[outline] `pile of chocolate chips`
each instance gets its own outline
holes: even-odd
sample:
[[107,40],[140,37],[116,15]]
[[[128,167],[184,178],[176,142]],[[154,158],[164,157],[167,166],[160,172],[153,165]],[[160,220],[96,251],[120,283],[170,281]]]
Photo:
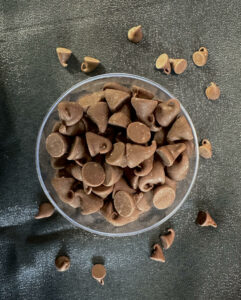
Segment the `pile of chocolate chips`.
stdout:
[[181,113],[180,104],[175,98],[167,101],[156,99],[153,93],[141,87],[134,86],[130,89],[115,82],[110,82],[105,84],[102,90],[83,96],[75,102],[64,101],[58,104],[58,109],[60,121],[55,124],[51,134],[46,138],[46,148],[51,157],[51,165],[57,171],[51,182],[60,199],[75,208],[80,208],[83,215],[99,212],[114,226],[122,226],[135,220],[154,205],[158,209],[165,209],[173,204],[176,194],[176,182],[183,180],[187,175],[189,168],[189,160],[194,148],[192,131],[186,119]]

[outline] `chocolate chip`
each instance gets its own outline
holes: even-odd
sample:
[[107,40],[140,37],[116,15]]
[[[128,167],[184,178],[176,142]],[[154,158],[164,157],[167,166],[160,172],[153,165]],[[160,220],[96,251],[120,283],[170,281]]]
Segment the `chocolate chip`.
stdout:
[[55,210],[52,204],[48,202],[44,203],[42,203],[40,204],[38,213],[35,217],[35,219],[38,219],[47,218],[53,215],[54,214],[54,210]]
[[153,250],[150,258],[153,260],[161,262],[165,263],[163,262],[165,262],[165,258],[161,247],[159,244],[155,244],[153,247]]
[[60,157],[54,158],[56,157],[51,157],[51,164],[52,168],[57,170],[65,168],[68,163],[66,156],[67,155],[65,155]]
[[172,205],[175,199],[176,194],[175,192],[170,186],[166,185],[161,185],[163,186],[159,186],[154,189],[153,199],[153,203],[156,208],[159,209],[165,209]]
[[134,198],[136,202],[136,207],[141,211],[146,212],[150,210],[152,206],[152,193],[139,193],[134,195]]
[[156,120],[161,126],[166,127],[170,125],[180,112],[181,110],[179,101],[175,99],[169,99],[169,100],[158,104],[158,105],[155,111],[155,116]]
[[168,133],[167,138],[168,141],[171,142],[179,140],[192,140],[193,138],[192,130],[187,120],[184,116],[179,116],[181,117],[178,117],[172,126]]
[[105,92],[105,98],[111,112],[114,112],[121,108],[121,106],[127,102],[130,98],[130,94],[119,90],[110,89],[107,89],[103,92]]
[[67,67],[68,65],[68,59],[69,61],[71,54],[72,56],[72,51],[66,48],[64,48],[58,47],[60,48],[56,48],[57,55],[60,63],[63,67]]
[[113,144],[113,148],[112,152],[106,155],[106,162],[109,164],[114,166],[118,166],[123,168],[127,166],[126,153],[126,148],[125,144],[121,142],[116,142],[118,143]]
[[151,136],[150,130],[147,126],[140,122],[133,122],[129,124],[127,128],[127,137],[132,141],[135,143],[141,144],[145,144],[146,143],[150,140]]
[[79,122],[83,115],[83,108],[77,103],[75,102],[63,101],[58,104],[58,110],[60,119],[64,121],[65,125],[70,126],[71,126]]
[[103,184],[108,187],[113,185],[120,180],[121,176],[122,178],[123,170],[121,168],[114,166],[108,165],[110,164],[105,163],[104,165],[105,173],[105,180]]
[[171,189],[172,187],[175,192],[176,190],[176,185],[177,185],[175,180],[172,179],[167,176],[165,176],[165,184],[171,187]]
[[111,141],[107,138],[96,134],[91,132],[87,132],[86,135],[86,141],[90,155],[93,157],[100,153],[103,154],[107,153],[112,150],[112,145]]
[[212,81],[208,87],[207,87],[205,92],[206,96],[209,100],[217,100],[220,96],[220,90],[218,86],[213,82]]
[[165,250],[170,248],[174,241],[175,237],[175,232],[172,228],[168,229],[168,233],[164,235],[161,235],[160,238],[162,242],[163,247]]
[[171,72],[171,66],[170,64],[168,55],[165,53],[163,54],[162,54],[157,58],[156,63],[156,67],[157,69],[162,71],[166,74],[169,75]]
[[208,139],[203,139],[201,143],[201,146],[199,148],[199,152],[200,156],[206,159],[208,159],[212,157],[212,148],[211,144]]
[[67,152],[68,148],[68,142],[66,138],[59,133],[55,132],[49,135],[46,140],[46,149],[51,156],[57,158],[62,156]]
[[53,127],[51,132],[59,132],[59,128],[61,127],[62,123],[61,121],[58,121],[54,123]]
[[72,178],[67,178],[63,177],[57,178],[59,177],[54,177],[51,182],[56,192],[61,200],[65,202],[69,197],[69,192],[72,188],[72,187],[75,182],[76,181]]
[[102,185],[105,179],[105,173],[103,168],[99,163],[93,162],[89,162],[85,164],[82,169],[82,173],[83,181],[88,185],[92,187],[96,187]]
[[105,267],[101,264],[97,264],[92,267],[92,277],[98,281],[101,285],[104,285],[104,279],[106,275],[106,271]]
[[119,181],[115,183],[112,194],[113,196],[114,197],[117,192],[120,191],[124,191],[130,194],[134,194],[135,192],[135,190],[130,187],[127,183],[124,178],[120,178],[120,180]]
[[78,99],[77,98],[77,103],[79,103],[85,112],[86,112],[89,107],[98,103],[102,100],[104,99],[104,91],[100,91],[96,92],[82,96]]
[[133,197],[134,196],[124,191],[119,191],[115,194],[114,199],[114,204],[115,208],[119,215],[123,216],[124,217],[129,217],[134,212],[135,206],[135,202]]
[[129,168],[133,168],[137,166],[145,160],[151,157],[154,153],[156,149],[156,142],[154,141],[151,142],[153,143],[149,146],[144,146],[132,144],[126,144],[126,150],[127,164]]
[[158,103],[157,101],[153,100],[149,100],[140,98],[136,98],[132,97],[131,102],[132,105],[136,112],[136,114],[139,120],[146,124],[149,127],[153,125],[155,121],[155,118],[153,113]]
[[208,51],[205,47],[201,47],[199,50],[193,53],[193,58],[192,56],[194,64],[200,67],[204,66],[207,62],[208,56]]
[[174,162],[179,155],[186,150],[186,145],[183,143],[176,143],[178,144],[174,144],[163,146],[162,146],[156,149],[156,152],[160,157],[161,158],[164,165],[169,167],[173,165]]
[[103,102],[100,102],[96,104],[89,107],[87,111],[87,114],[92,121],[96,124],[98,128],[100,133],[104,133],[106,130],[108,122],[108,114],[109,112],[107,104]]
[[76,180],[81,181],[83,180],[82,175],[82,167],[75,163],[71,164],[67,167],[68,172],[76,179]]
[[134,170],[134,174],[140,177],[145,176],[150,173],[153,167],[153,162],[154,156],[151,156],[151,157],[145,160],[137,166]]
[[199,211],[198,215],[197,216],[196,223],[199,225],[204,227],[209,226],[216,228],[217,226],[216,222],[213,219],[207,211],[206,212],[202,211]]
[[134,85],[133,85],[131,89],[132,89],[134,99],[135,98],[152,99],[154,96],[154,94],[150,91],[142,87],[141,87]]
[[82,64],[81,65],[81,71],[87,73],[94,71],[98,66],[100,63],[101,62],[97,59],[87,56],[83,58],[85,59],[84,60]]
[[154,138],[153,138],[156,142],[158,147],[163,145],[165,140],[165,132],[163,128],[162,127],[159,131],[154,134]]
[[176,75],[177,73],[178,75],[182,73],[186,70],[187,66],[187,60],[185,59],[171,59],[169,60],[172,68]]
[[103,199],[95,195],[91,194],[87,195],[84,190],[78,190],[75,192],[75,196],[79,199],[80,203],[81,212],[83,215],[87,215],[92,214],[98,212],[103,205]]
[[134,173],[134,169],[131,169],[127,167],[126,169],[125,167],[124,173],[128,181],[128,182],[132,188],[136,190],[138,187],[139,176],[138,176]]
[[108,124],[115,126],[117,126],[125,128],[131,123],[130,114],[130,110],[127,105],[124,105],[119,111],[113,114],[112,115],[109,119],[108,122]]
[[128,88],[124,86],[119,84],[120,83],[114,82],[108,82],[104,84],[103,90],[109,89],[113,89],[118,90],[131,94],[131,90]]
[[80,159],[84,157],[86,153],[85,141],[84,141],[83,137],[76,136],[74,141],[71,147],[69,154],[67,158],[69,160],[76,160]]
[[192,140],[188,140],[190,141],[183,141],[183,142],[186,146],[186,152],[189,158],[190,158],[194,155],[195,149],[195,148],[194,144]]
[[147,192],[153,189],[154,185],[160,183],[164,184],[165,182],[165,176],[164,167],[161,162],[157,161],[154,161],[153,166],[153,167],[150,173],[145,176],[141,177],[139,181],[139,189],[143,192]]
[[70,266],[70,261],[69,257],[65,256],[60,256],[56,258],[55,263],[56,267],[58,271],[63,272],[68,270]]
[[71,126],[66,126],[65,124],[61,124],[58,131],[62,134],[68,136],[75,136],[80,134],[84,132],[85,131],[85,127],[83,122],[81,119],[79,122]]
[[133,27],[130,29],[129,28],[128,34],[128,38],[131,42],[136,43],[140,42],[143,38],[142,28],[140,24],[139,26]]
[[92,192],[103,199],[106,199],[108,195],[112,193],[113,189],[113,185],[111,186],[106,186],[102,185],[98,187],[93,187],[92,190]]
[[173,164],[172,166],[168,167],[167,167],[166,171],[168,176],[172,179],[176,181],[180,181],[184,179],[186,176],[188,172],[189,168],[189,159],[186,153],[187,152],[183,152],[179,157]]

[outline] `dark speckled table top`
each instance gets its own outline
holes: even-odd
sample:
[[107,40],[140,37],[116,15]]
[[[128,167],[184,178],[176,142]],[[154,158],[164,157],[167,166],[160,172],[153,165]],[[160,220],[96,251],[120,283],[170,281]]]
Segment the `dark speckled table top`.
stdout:
[[[220,1],[183,1],[177,0],[167,1],[85,0],[53,1],[1,0],[0,6],[0,209],[0,299],[241,299],[241,191],[240,178],[241,86],[240,76],[241,50],[241,0]],[[34,220],[39,203],[46,200],[38,181],[35,169],[34,155],[37,133],[43,118],[52,103],[67,89],[89,76],[79,72],[79,67],[67,70],[60,66],[55,51],[56,46],[70,47],[79,61],[87,55],[99,58],[103,64],[92,75],[113,72],[125,72],[144,76],[161,84],[181,100],[194,122],[199,138],[209,138],[213,146],[213,158],[209,160],[201,159],[197,180],[189,198],[175,215],[161,227],[138,236],[114,239],[97,236],[74,227],[57,213],[49,219]],[[164,51],[172,57],[187,58],[188,69],[180,76],[166,76],[154,69],[155,59]],[[159,234],[171,225],[176,230],[176,239],[171,249],[165,252],[166,264],[160,264],[149,259],[151,245],[159,240]],[[208,209],[218,224],[218,228],[201,228],[194,225],[198,209]],[[96,262],[104,262],[107,270],[107,276],[103,287],[97,284],[90,276],[91,265]],[[192,52],[205,45],[209,51],[208,64],[202,68],[197,68],[192,62]],[[54,259],[58,253],[67,253],[71,259],[71,268],[65,273],[55,272]],[[128,28],[139,24],[143,26],[144,40],[136,46],[127,40]],[[221,87],[221,98],[215,102],[208,101],[204,94],[205,88],[212,80]]]

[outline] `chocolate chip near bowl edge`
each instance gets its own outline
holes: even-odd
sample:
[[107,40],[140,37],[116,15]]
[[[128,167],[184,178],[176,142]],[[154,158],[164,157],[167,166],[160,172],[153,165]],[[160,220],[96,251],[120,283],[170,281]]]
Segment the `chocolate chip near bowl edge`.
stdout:
[[152,255],[151,253],[150,259],[160,262],[163,262],[164,264],[165,260],[165,259],[162,248],[161,247],[159,244],[155,244],[153,247]]
[[57,269],[59,272],[63,272],[68,270],[70,266],[70,261],[69,257],[65,256],[58,256],[55,261],[55,265]]
[[69,97],[68,99],[75,102],[61,101],[58,106],[60,120],[56,123],[55,130],[46,138],[46,148],[51,155],[51,163],[56,172],[55,176],[52,180],[52,184],[60,200],[72,207],[77,209],[76,214],[88,215],[96,213],[102,214],[104,218],[114,226],[123,226],[135,221],[143,214],[153,209],[165,209],[172,205],[177,191],[176,182],[184,179],[188,172],[190,153],[194,147],[191,127],[181,112],[179,101],[175,99],[163,100],[157,100],[159,96],[142,87],[134,85],[130,88],[115,82],[107,82],[102,88],[80,97],[74,94],[73,98]]
[[196,219],[196,223],[201,226],[204,227],[210,226],[216,228],[217,226],[216,222],[213,219],[210,214],[206,211],[207,212],[201,211],[199,211],[199,212]]
[[92,277],[96,280],[102,285],[104,285],[104,279],[106,275],[106,271],[105,267],[101,264],[95,264],[92,268]]
[[169,230],[168,228],[168,233],[164,235],[161,235],[160,238],[162,242],[163,247],[165,250],[170,248],[174,241],[175,237],[175,232],[171,227]]
[[38,213],[35,217],[35,219],[38,219],[47,218],[53,215],[54,214],[54,210],[55,210],[52,204],[48,202],[44,202],[39,205],[39,209]]
[[94,71],[98,66],[100,63],[101,62],[97,59],[87,56],[83,58],[85,59],[84,60],[82,64],[81,65],[81,71],[87,73]]

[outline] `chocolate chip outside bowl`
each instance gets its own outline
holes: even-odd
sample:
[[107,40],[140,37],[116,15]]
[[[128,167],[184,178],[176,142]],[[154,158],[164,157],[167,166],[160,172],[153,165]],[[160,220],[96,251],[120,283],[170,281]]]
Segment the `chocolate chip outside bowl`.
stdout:
[[199,148],[198,141],[195,129],[191,119],[185,108],[181,105],[181,112],[186,118],[192,130],[194,138],[194,153],[190,160],[189,171],[186,178],[177,184],[176,197],[174,203],[166,209],[162,210],[158,210],[154,207],[149,211],[140,216],[137,220],[121,227],[115,227],[107,222],[101,214],[95,213],[92,215],[81,215],[79,208],[76,209],[72,207],[60,200],[52,186],[51,183],[55,170],[51,167],[51,158],[46,150],[45,143],[46,138],[50,133],[55,123],[59,120],[58,116],[57,105],[63,101],[77,101],[82,96],[101,90],[106,83],[115,82],[128,87],[135,85],[149,90],[155,95],[154,99],[168,100],[176,97],[182,104],[182,99],[178,99],[178,95],[174,96],[162,86],[146,78],[130,74],[120,73],[111,73],[89,78],[76,84],[60,96],[60,97],[52,106],[46,115],[42,123],[38,134],[36,148],[36,165],[38,177],[43,190],[46,195],[57,211],[70,222],[74,225],[80,228],[99,235],[118,237],[134,235],[147,231],[159,226],[170,218],[181,206],[188,197],[195,181],[198,169],[199,159]]

